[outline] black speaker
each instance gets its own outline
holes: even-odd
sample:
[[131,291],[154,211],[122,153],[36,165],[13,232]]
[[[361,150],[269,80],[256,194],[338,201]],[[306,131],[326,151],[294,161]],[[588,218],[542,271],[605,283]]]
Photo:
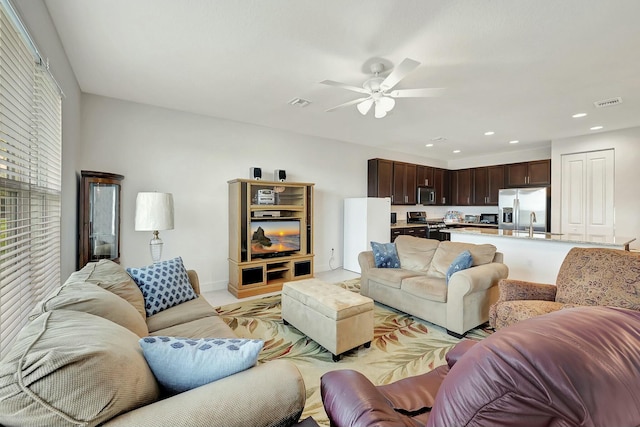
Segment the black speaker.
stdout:
[[253,179],[258,180],[262,179],[262,173],[261,168],[257,167],[251,167],[250,170],[250,178]]
[[278,181],[283,182],[286,180],[286,171],[284,170],[275,170],[274,173],[274,181]]

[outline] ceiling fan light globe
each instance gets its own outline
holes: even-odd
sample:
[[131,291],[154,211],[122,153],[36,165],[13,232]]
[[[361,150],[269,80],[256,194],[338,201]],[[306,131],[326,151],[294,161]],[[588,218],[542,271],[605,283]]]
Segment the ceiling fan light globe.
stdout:
[[373,99],[368,99],[356,105],[359,112],[363,115],[367,114],[371,108],[373,104]]
[[376,104],[379,105],[387,112],[391,111],[395,106],[395,100],[392,98],[386,97],[381,97],[377,102]]
[[375,118],[383,118],[387,115],[387,111],[381,106],[379,102],[376,102],[375,109]]

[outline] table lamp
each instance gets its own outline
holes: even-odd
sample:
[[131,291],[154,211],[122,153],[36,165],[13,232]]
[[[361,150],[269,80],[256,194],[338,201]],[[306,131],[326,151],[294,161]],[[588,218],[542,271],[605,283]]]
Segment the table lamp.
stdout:
[[141,192],[137,194],[136,202],[135,221],[135,231],[153,231],[153,237],[150,242],[150,249],[151,257],[154,263],[160,261],[162,253],[162,247],[163,243],[159,236],[159,231],[164,230],[170,230],[174,228],[174,216],[173,197],[171,193],[146,192]]

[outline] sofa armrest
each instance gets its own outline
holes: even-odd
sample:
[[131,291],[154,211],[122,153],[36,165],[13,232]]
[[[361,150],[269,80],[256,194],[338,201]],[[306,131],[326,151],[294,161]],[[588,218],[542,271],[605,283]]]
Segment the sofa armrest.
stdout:
[[504,263],[491,263],[480,265],[456,272],[450,278],[448,286],[448,296],[451,297],[455,295],[462,296],[481,291],[487,290],[493,286],[497,286],[499,281],[508,277],[508,268]]
[[324,407],[332,427],[417,427],[419,423],[413,423],[411,419],[394,410],[392,404],[381,391],[381,390],[362,374],[354,370],[336,370],[325,373],[321,378],[321,395]]
[[197,295],[200,295],[200,291],[199,280],[197,273],[195,270],[187,270],[188,277],[191,285]]
[[286,360],[274,360],[180,394],[153,403],[128,412],[114,418],[102,425],[106,427],[207,427],[214,426],[237,427],[255,426],[259,427],[291,425],[298,421],[305,403],[305,386],[301,375],[295,365]]
[[499,297],[498,302],[502,301],[525,300],[536,300],[555,301],[557,288],[555,285],[530,282],[512,279],[504,279],[499,282]]
[[369,271],[375,267],[375,261],[373,251],[364,251],[359,254],[358,259],[359,264],[361,271],[361,295],[369,295],[369,285],[368,281],[369,277]]

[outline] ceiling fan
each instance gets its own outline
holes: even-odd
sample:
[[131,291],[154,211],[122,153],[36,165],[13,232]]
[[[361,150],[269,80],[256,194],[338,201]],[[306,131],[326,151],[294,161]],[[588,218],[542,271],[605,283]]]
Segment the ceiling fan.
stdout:
[[341,108],[357,104],[357,109],[362,115],[366,115],[375,104],[374,112],[375,118],[383,118],[395,107],[395,98],[420,97],[431,97],[438,96],[443,88],[426,88],[412,89],[392,90],[399,82],[420,65],[418,61],[406,58],[385,78],[379,76],[385,68],[383,63],[375,63],[371,64],[371,72],[375,76],[365,81],[362,88],[342,83],[329,80],[325,80],[320,83],[345,89],[366,95],[366,96],[347,102],[326,110],[328,112],[334,111]]

